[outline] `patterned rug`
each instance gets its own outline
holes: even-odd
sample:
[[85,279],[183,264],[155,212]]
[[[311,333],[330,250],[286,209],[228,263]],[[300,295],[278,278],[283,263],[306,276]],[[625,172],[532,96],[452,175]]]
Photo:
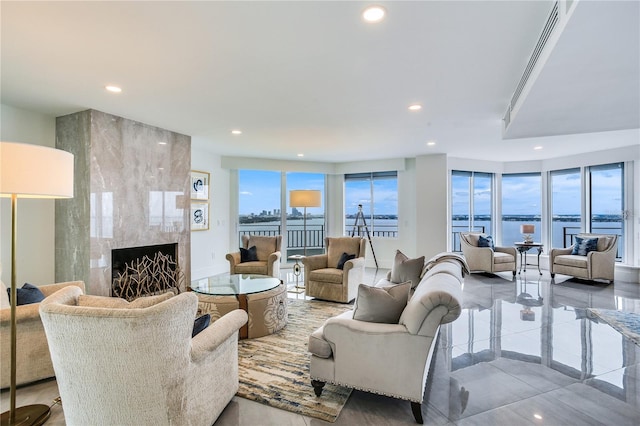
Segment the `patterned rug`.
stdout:
[[351,393],[352,389],[326,384],[321,397],[317,398],[310,383],[309,372],[310,355],[307,351],[308,337],[316,329],[323,324],[326,319],[351,309],[353,306],[319,301],[289,300],[288,313],[288,324],[281,330],[271,335],[254,339],[243,340],[239,342],[239,389],[237,396],[278,408],[331,422],[335,421]]
[[640,314],[614,310],[596,309],[588,309],[594,314],[606,323],[632,341],[637,345],[640,346]]

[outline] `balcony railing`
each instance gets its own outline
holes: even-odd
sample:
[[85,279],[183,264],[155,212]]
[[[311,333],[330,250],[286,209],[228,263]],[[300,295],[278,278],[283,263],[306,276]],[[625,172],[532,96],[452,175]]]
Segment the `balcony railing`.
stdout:
[[[307,225],[306,234],[306,240],[307,254],[317,254],[324,252],[324,240],[325,234],[324,225]],[[287,225],[287,236],[286,240],[287,246],[287,257],[294,254],[302,254],[304,247],[304,225],[299,225]],[[252,225],[242,224],[243,229],[239,231],[239,243],[241,246],[241,239],[242,235],[274,236],[282,234],[282,225],[276,225],[258,224]],[[286,258],[282,261],[286,263]]]
[[398,238],[398,232],[397,225],[383,225],[367,226],[365,230],[365,226],[356,226],[354,231],[354,224],[350,224],[345,226],[345,235],[350,235],[353,233],[357,236],[367,237],[367,228],[371,237]]

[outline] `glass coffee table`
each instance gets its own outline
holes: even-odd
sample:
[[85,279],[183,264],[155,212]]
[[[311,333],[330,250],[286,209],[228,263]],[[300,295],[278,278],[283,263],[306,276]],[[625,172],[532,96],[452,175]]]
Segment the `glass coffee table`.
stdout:
[[[219,318],[230,309],[221,309],[222,305],[228,305],[228,299],[233,298],[237,300],[237,305],[232,307],[245,310],[249,315],[249,321],[240,330],[240,339],[259,337],[275,332],[286,325],[287,319],[286,287],[280,279],[265,275],[249,274],[230,274],[226,273],[192,281],[190,289],[198,294],[199,299],[207,308],[201,309],[202,313],[212,313],[212,320]],[[213,304],[215,313],[211,312]]]

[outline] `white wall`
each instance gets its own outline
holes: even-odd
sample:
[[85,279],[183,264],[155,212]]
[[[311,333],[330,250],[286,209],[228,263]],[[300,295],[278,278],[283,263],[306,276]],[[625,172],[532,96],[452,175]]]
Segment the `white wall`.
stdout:
[[210,228],[206,231],[191,231],[191,276],[193,280],[229,271],[229,265],[225,257],[229,250],[229,243],[230,227],[233,223],[230,219],[230,170],[221,168],[221,157],[207,150],[203,141],[192,137],[191,162],[192,170],[204,171],[210,173],[209,215]]
[[[17,285],[22,286],[26,281],[35,285],[41,285],[53,283],[55,274],[55,200],[27,199],[18,199],[17,264]],[[10,142],[18,142],[55,147],[55,118],[1,104],[0,109],[0,140]],[[3,197],[0,203],[0,259],[2,268],[1,279],[8,286],[11,280],[11,204],[9,199]]]

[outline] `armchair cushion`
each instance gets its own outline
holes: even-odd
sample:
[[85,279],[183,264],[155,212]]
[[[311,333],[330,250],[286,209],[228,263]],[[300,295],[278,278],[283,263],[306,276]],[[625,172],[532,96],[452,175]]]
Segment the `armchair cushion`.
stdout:
[[[45,296],[39,288],[29,283],[25,283],[21,288],[16,288],[16,294],[17,298],[16,303],[17,306],[22,305],[26,305],[40,302],[44,300]],[[10,302],[11,289],[8,287],[7,292]]]
[[407,304],[411,287],[411,281],[396,285],[381,287],[372,287],[361,283],[358,288],[358,293],[355,304],[353,314],[353,319],[362,321],[378,323],[397,324],[401,315]]
[[354,254],[347,254],[346,252],[342,254],[339,260],[337,265],[337,269],[343,270],[345,263],[350,260],[354,259],[356,255]]
[[194,337],[205,329],[210,325],[210,318],[211,320],[210,314],[205,314],[195,319],[192,333],[192,337]]
[[310,272],[309,277],[310,280],[320,281],[329,283],[338,284],[343,284],[343,270],[335,268],[324,268],[322,269],[317,269]]
[[409,281],[411,282],[411,287],[415,288],[420,281],[423,268],[424,268],[424,264],[425,256],[422,256],[415,259],[410,259],[399,250],[396,250],[396,254],[392,266],[390,273],[390,281],[394,283],[403,283]]
[[492,250],[495,248],[492,236],[487,236],[479,235],[478,240],[478,247],[488,247],[492,249]]
[[257,247],[256,246],[252,246],[247,249],[241,247],[240,250],[240,255],[241,259],[240,262],[243,263],[254,261],[258,261]]
[[571,254],[574,255],[586,256],[589,252],[593,251],[597,251],[598,243],[598,238],[585,238],[576,236],[575,240],[576,240],[572,250]]
[[269,259],[269,255],[280,250],[278,244],[277,239],[271,236],[250,235],[249,238],[247,247],[248,247],[250,251],[253,247],[255,249],[257,258],[251,260],[267,261]]
[[331,238],[331,244],[328,244],[327,252],[328,258],[327,265],[331,268],[337,268],[337,266],[343,253],[358,255],[360,251],[360,244],[361,238],[343,237],[345,238]]

